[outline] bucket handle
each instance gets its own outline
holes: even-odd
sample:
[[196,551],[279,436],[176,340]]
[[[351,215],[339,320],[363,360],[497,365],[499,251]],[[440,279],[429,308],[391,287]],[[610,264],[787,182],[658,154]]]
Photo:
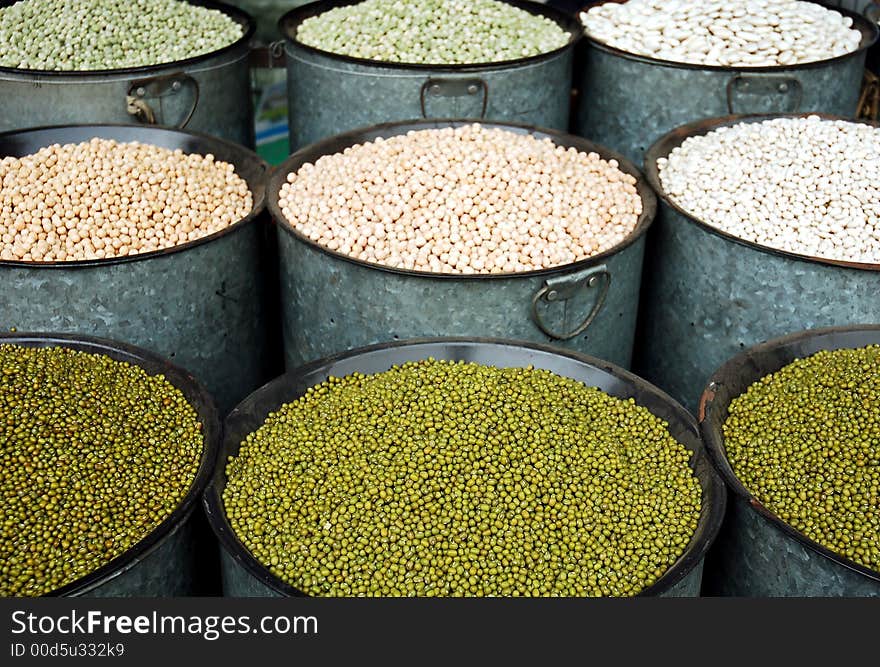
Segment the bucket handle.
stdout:
[[428,119],[427,105],[426,98],[430,96],[439,97],[463,97],[474,96],[482,91],[482,104],[479,119],[485,118],[487,111],[489,91],[488,83],[484,79],[478,78],[451,79],[445,78],[429,78],[423,83],[420,93],[420,102],[422,117]]
[[[604,305],[611,283],[612,276],[606,265],[602,265],[564,276],[548,279],[532,298],[532,318],[537,327],[545,334],[551,338],[562,341],[569,340],[583,333],[593,322]],[[550,304],[571,299],[583,290],[597,288],[601,283],[601,290],[591,310],[578,326],[574,330],[567,333],[560,333],[553,330],[544,323],[538,308],[540,301]]]
[[[767,112],[785,112],[792,113],[799,111],[803,97],[803,86],[797,78],[788,76],[751,74],[747,75],[737,74],[728,81],[726,89],[728,113],[733,114]],[[735,102],[738,96],[758,97],[765,98],[771,96],[777,96],[781,102],[788,102],[787,107],[783,106],[772,110],[748,108],[737,111]]]
[[193,91],[193,99],[189,109],[182,121],[173,127],[177,129],[184,129],[190,121],[197,107],[200,96],[199,84],[195,78],[183,72],[177,72],[169,74],[135,80],[129,84],[126,98],[127,113],[137,118],[143,124],[154,125],[158,123],[156,113],[146,99],[174,95],[188,88]]

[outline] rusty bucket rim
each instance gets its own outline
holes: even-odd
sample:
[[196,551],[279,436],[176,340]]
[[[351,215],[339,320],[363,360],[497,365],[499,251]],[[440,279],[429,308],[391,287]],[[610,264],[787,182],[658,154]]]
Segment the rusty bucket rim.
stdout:
[[[261,397],[291,385],[294,380],[325,369],[341,361],[365,357],[400,348],[414,349],[413,359],[426,358],[437,345],[459,346],[463,349],[486,348],[532,351],[563,358],[624,382],[628,386],[652,395],[668,408],[692,435],[696,446],[688,464],[696,478],[697,457],[701,454],[705,457],[708,491],[703,494],[701,512],[706,511],[706,524],[701,535],[699,526],[692,537],[695,541],[655,582],[638,593],[638,597],[662,595],[684,579],[705,557],[720,531],[727,503],[726,486],[710,459],[695,419],[680,403],[656,386],[617,365],[592,356],[543,344],[499,338],[473,337],[422,337],[371,345],[335,354],[297,367],[272,380],[253,392],[233,409],[224,420],[224,436],[220,451],[223,456],[228,452],[232,430],[227,428],[229,421],[251,408],[251,404]],[[226,484],[225,469],[218,466],[203,495],[203,508],[222,550],[250,575],[271,590],[285,596],[309,596],[272,574],[269,568],[258,561],[236,535],[226,516],[221,495]],[[669,419],[655,415],[665,421]]]
[[[632,53],[610,45],[590,35],[581,23],[581,28],[584,33],[584,43],[591,47],[617,57],[640,63],[679,69],[708,71],[715,72],[756,74],[761,73],[780,73],[794,71],[804,71],[832,65],[861,55],[877,43],[880,38],[880,30],[877,25],[862,15],[842,7],[838,8],[825,7],[853,19],[853,28],[861,31],[862,39],[858,49],[841,55],[810,62],[787,65],[737,66],[707,65],[666,60],[649,56]],[[627,0],[601,0],[584,6],[577,14],[597,6],[610,3],[621,4]]]
[[[0,74],[6,73],[21,76],[34,76],[42,79],[79,79],[94,77],[145,75],[169,68],[184,67],[198,64],[206,60],[225,55],[244,48],[249,52],[251,43],[256,31],[256,20],[249,14],[236,6],[214,0],[181,0],[188,4],[222,12],[244,28],[242,36],[232,43],[210,52],[179,60],[155,64],[115,69],[87,70],[43,70],[15,68],[6,66],[0,66]],[[0,8],[14,4],[21,0],[0,0]]]
[[817,117],[830,121],[840,121],[880,128],[880,122],[848,118],[837,115],[814,112],[799,112],[797,113],[751,114],[735,114],[699,120],[678,126],[658,139],[645,153],[644,170],[646,178],[660,201],[680,215],[688,222],[720,238],[757,251],[789,259],[842,268],[873,272],[880,271],[880,264],[847,261],[802,254],[763,245],[743,239],[699,219],[676,203],[667,193],[661,183],[657,161],[661,158],[667,158],[672,150],[680,146],[687,138],[704,135],[722,127],[728,127],[742,123],[757,123],[776,119]]
[[[236,169],[236,174],[247,183],[253,201],[251,209],[247,216],[209,235],[167,248],[125,256],[82,260],[41,262],[18,260],[0,260],[0,268],[37,269],[85,269],[137,262],[163,257],[186,251],[219,239],[242,229],[258,220],[266,209],[266,182],[270,167],[256,152],[242,145],[229,140],[199,132],[160,126],[135,125],[123,123],[86,123],[82,124],[62,124],[23,128],[0,133],[0,146],[11,137],[32,134],[38,136],[43,132],[68,131],[80,131],[86,133],[80,141],[87,141],[91,138],[109,138],[101,134],[118,130],[136,133],[162,134],[196,139],[209,150],[212,143],[216,146],[221,146],[237,156],[252,161],[263,173],[253,187],[240,172],[237,165],[230,161]],[[150,142],[133,138],[126,141]],[[0,158],[6,157],[0,149]],[[211,150],[198,153],[204,155]]]
[[[478,121],[470,119],[433,119],[400,121],[379,124],[353,130],[318,141],[295,152],[272,170],[266,183],[268,209],[278,228],[310,248],[334,259],[344,261],[361,267],[407,277],[442,280],[498,280],[529,279],[579,271],[599,265],[631,246],[644,237],[656,218],[657,210],[657,197],[644,173],[620,153],[579,136],[552,129],[511,122]],[[501,273],[438,273],[399,268],[362,260],[328,249],[302,234],[284,215],[279,204],[280,189],[286,181],[287,175],[323,156],[337,153],[347,147],[381,138],[403,135],[410,131],[462,127],[474,124],[493,129],[503,129],[532,136],[538,139],[548,138],[560,146],[573,147],[582,152],[595,152],[606,160],[616,160],[621,171],[636,178],[635,186],[642,203],[642,211],[634,228],[620,243],[601,253],[573,263],[525,272]]]
[[[865,344],[880,344],[880,324],[869,324],[811,329],[771,339],[753,346],[729,359],[712,374],[701,396],[699,404],[699,427],[703,443],[716,470],[729,490],[775,529],[817,554],[870,580],[880,583],[880,572],[862,565],[843,555],[833,551],[808,537],[775,514],[753,495],[735,473],[727,457],[722,433],[708,423],[708,416],[717,410],[728,410],[729,402],[721,407],[716,401],[717,387],[725,385],[725,379],[735,371],[751,362],[756,355],[793,346],[804,341],[821,341],[826,338],[849,334],[867,334],[877,340]],[[819,346],[813,354],[821,350],[852,349],[844,346]],[[808,355],[794,355],[790,362]],[[754,378],[754,383],[767,374]]]
[[84,595],[117,578],[136,566],[163,544],[168,537],[185,522],[200,505],[201,496],[213,477],[222,440],[222,426],[213,397],[192,374],[161,356],[143,348],[109,339],[85,335],[47,332],[0,333],[0,345],[9,344],[32,348],[62,347],[105,356],[137,366],[154,376],[159,370],[172,385],[182,393],[202,424],[203,446],[198,468],[189,488],[173,511],[139,541],[100,567],[62,586],[45,593],[42,597],[74,597]]
[[295,8],[282,15],[277,23],[278,31],[287,43],[310,54],[329,58],[350,64],[399,70],[409,70],[420,73],[475,73],[490,70],[513,68],[552,59],[577,46],[583,38],[584,34],[583,28],[577,18],[559,9],[531,0],[500,0],[504,3],[552,20],[570,35],[566,44],[551,51],[526,57],[490,63],[443,64],[430,64],[391,62],[356,57],[335,53],[304,44],[296,39],[296,30],[303,21],[337,7],[357,4],[361,0],[316,0]]

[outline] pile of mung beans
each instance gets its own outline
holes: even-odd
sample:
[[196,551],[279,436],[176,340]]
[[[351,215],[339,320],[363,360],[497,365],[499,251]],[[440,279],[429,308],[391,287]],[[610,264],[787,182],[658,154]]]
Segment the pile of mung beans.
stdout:
[[880,345],[823,352],[795,361],[753,384],[746,392],[732,401],[723,431],[726,454],[736,475],[750,492],[773,513],[817,543],[868,568],[880,573],[880,386]]
[[233,165],[214,159],[213,155],[190,154],[138,142],[122,142],[96,138],[84,143],[48,146],[29,156],[0,158],[0,256],[2,260],[43,262],[106,259],[170,248],[213,234],[245,218],[253,207],[253,198],[246,182],[236,174]]
[[668,61],[710,66],[745,67],[788,66],[825,60],[857,51],[863,35],[853,27],[852,19],[816,3],[798,0],[628,0],[622,3],[608,1],[580,14],[587,33],[598,41],[627,52]]
[[499,368],[472,363],[429,360],[405,363],[381,374],[332,377],[270,415],[227,462],[223,501],[230,524],[247,549],[276,576],[306,594],[325,596],[628,596],[656,582],[685,551],[695,532],[701,509],[701,486],[689,466],[690,452],[670,435],[667,424],[630,400],[619,399],[569,378],[533,368]]
[[7,7],[0,8],[0,66],[28,70],[79,71],[110,70],[163,64],[195,57],[219,50],[239,40],[243,35],[243,27],[221,11],[193,5],[181,0],[21,0]]
[[451,128],[420,130],[352,146],[340,153],[324,156],[290,174],[279,191],[279,205],[286,220],[305,236],[323,247],[360,260],[396,268],[437,273],[476,274],[518,273],[560,266],[583,260],[613,248],[631,235],[643,210],[635,177],[620,170],[618,162],[522,133],[474,124]]
[[199,416],[180,391],[161,375],[150,375],[137,366],[102,356],[61,347],[33,348],[3,343],[0,347],[0,596],[36,596],[51,592],[94,571],[140,542],[176,509],[195,479],[204,444]]
[[671,200],[695,218],[742,239],[768,247],[803,255],[847,262],[880,264],[880,129],[867,124],[828,120],[812,116],[803,118],[780,118],[758,122],[747,121],[688,138],[657,163],[662,187]]
[[571,37],[555,21],[496,0],[364,0],[332,9],[303,21],[296,32],[296,39],[302,44],[340,55],[386,62],[417,64],[478,64],[499,62],[534,56],[553,51],[566,45]]

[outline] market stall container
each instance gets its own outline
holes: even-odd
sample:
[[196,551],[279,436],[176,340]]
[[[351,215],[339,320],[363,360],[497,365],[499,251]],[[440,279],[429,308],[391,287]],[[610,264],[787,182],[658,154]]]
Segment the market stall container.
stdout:
[[120,141],[137,141],[189,153],[210,154],[233,165],[237,174],[246,181],[254,199],[251,212],[239,222],[206,237],[162,250],[107,259],[44,262],[0,261],[0,330],[36,330],[83,333],[128,341],[169,358],[194,374],[214,395],[221,410],[226,410],[273,374],[267,323],[267,273],[275,260],[264,216],[264,179],[267,166],[252,151],[221,139],[174,130],[123,125],[87,125],[43,128],[0,134],[0,156],[25,156],[49,145],[82,142],[98,137]]
[[619,169],[637,179],[636,188],[643,207],[636,228],[617,247],[580,262],[546,270],[509,274],[462,275],[403,270],[357,260],[312,242],[286,220],[279,206],[279,192],[288,174],[324,155],[334,154],[353,144],[405,134],[411,130],[465,126],[467,121],[425,121],[382,125],[324,140],[294,154],[274,172],[268,185],[270,211],[278,224],[285,353],[288,369],[347,349],[385,341],[432,335],[498,336],[553,344],[594,355],[625,367],[630,364],[638,305],[645,234],[654,217],[657,200],[637,169],[613,152],[582,139],[553,131],[506,124],[486,123],[482,127],[506,129],[552,140],[557,145],[595,152],[605,159],[619,159]]
[[727,419],[730,402],[748,389],[754,382],[792,362],[820,351],[861,347],[880,343],[880,325],[822,329],[794,334],[752,347],[728,361],[713,374],[702,397],[700,407],[700,428],[707,448],[715,465],[731,492],[727,513],[719,538],[707,560],[706,575],[707,592],[719,595],[761,597],[781,597],[880,596],[880,574],[816,543],[784,521],[754,497],[733,471],[726,452],[722,426]]
[[[684,553],[663,576],[641,594],[651,596],[696,596],[700,592],[703,558],[718,531],[725,504],[725,492],[703,449],[692,416],[667,396],[642,380],[609,363],[585,356],[568,353],[544,346],[526,345],[491,339],[429,339],[379,345],[341,354],[298,368],[264,386],[241,403],[226,419],[225,438],[220,457],[224,461],[237,453],[244,438],[262,425],[269,413],[302,395],[309,388],[326,380],[329,376],[342,377],[355,372],[368,374],[382,372],[407,361],[426,359],[464,361],[501,367],[532,367],[548,370],[598,388],[618,398],[631,399],[668,423],[671,435],[693,453],[689,463],[702,488],[702,501],[698,526]],[[275,576],[255,559],[234,533],[225,514],[222,496],[226,483],[226,469],[220,465],[204,498],[207,515],[221,543],[225,594],[229,596],[286,596],[302,594]]]
[[796,331],[823,326],[839,326],[880,321],[880,265],[824,259],[771,248],[738,238],[688,214],[667,195],[660,180],[657,162],[689,137],[703,135],[717,128],[742,122],[757,122],[778,116],[733,117],[695,122],[672,131],[651,147],[646,156],[646,177],[661,199],[658,221],[653,233],[650,264],[644,286],[642,320],[643,331],[635,365],[639,372],[694,411],[708,376],[732,355],[759,342]]
[[858,106],[867,51],[877,40],[878,32],[875,24],[858,14],[841,9],[841,13],[852,18],[854,27],[863,34],[859,49],[848,54],[822,61],[786,66],[758,67],[725,67],[672,62],[625,52],[585,35],[580,67],[575,74],[575,86],[579,91],[579,102],[575,120],[575,133],[618,151],[640,165],[645,151],[662,136],[678,126],[702,119],[735,114],[765,114],[815,111],[854,118]]
[[567,45],[547,53],[500,63],[451,65],[419,65],[373,61],[330,53],[300,43],[295,37],[301,22],[335,7],[353,4],[351,0],[322,0],[292,10],[281,18],[279,25],[286,42],[291,149],[296,150],[321,139],[378,123],[426,118],[473,118],[491,121],[510,121],[563,130],[568,130],[574,50],[582,31],[576,20],[560,11],[532,2],[513,0],[507,3],[534,14],[551,18],[570,35]]
[[[176,62],[114,70],[76,71],[30,70],[0,67],[0,96],[3,100],[3,112],[0,116],[0,132],[50,125],[71,124],[129,123],[135,125],[158,125],[210,134],[250,147],[254,146],[254,127],[249,65],[250,43],[255,30],[254,20],[243,11],[221,3],[194,0],[189,4],[220,10],[241,26],[244,33],[237,41],[217,51]],[[0,8],[14,4],[16,0],[1,0]]]
[[103,356],[140,367],[150,375],[161,375],[181,392],[197,413],[204,437],[204,444],[200,462],[192,484],[174,511],[145,537],[129,549],[92,572],[50,592],[50,596],[80,597],[171,597],[206,593],[215,582],[204,581],[205,560],[215,557],[214,544],[199,542],[199,529],[196,525],[202,514],[198,502],[214,470],[221,433],[221,427],[213,400],[199,382],[185,371],[163,358],[134,346],[96,338],[74,335],[17,333],[0,335],[0,345],[9,344],[33,348],[62,347]]

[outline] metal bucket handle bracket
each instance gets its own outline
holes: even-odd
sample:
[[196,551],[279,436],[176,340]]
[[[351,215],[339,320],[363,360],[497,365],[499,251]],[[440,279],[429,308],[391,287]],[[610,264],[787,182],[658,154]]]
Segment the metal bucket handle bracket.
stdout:
[[[569,340],[581,334],[592,324],[605,302],[611,283],[612,276],[606,265],[601,265],[583,271],[546,280],[543,285],[534,295],[532,299],[532,318],[538,328],[546,335],[557,340]],[[601,290],[591,310],[573,332],[561,333],[554,331],[544,323],[538,308],[540,301],[550,304],[571,299],[583,290],[595,288],[601,284]]]
[[482,91],[482,99],[481,112],[479,118],[484,119],[487,113],[489,90],[487,82],[480,78],[449,79],[445,78],[429,78],[423,83],[420,93],[420,99],[421,111],[423,118],[428,119],[427,100],[428,96],[439,97],[463,97],[474,96]]
[[200,94],[199,85],[196,79],[183,72],[176,72],[171,74],[163,75],[132,81],[129,85],[126,97],[126,102],[128,113],[136,118],[142,123],[150,125],[158,124],[157,115],[147,99],[158,99],[179,94],[183,91],[188,89],[192,91],[192,102],[182,121],[172,127],[183,130],[190,121],[198,105]]
[[[737,74],[730,79],[726,88],[728,112],[732,114],[745,113],[791,113],[799,111],[803,97],[803,86],[797,78],[788,76],[751,74],[747,75]],[[759,98],[764,99],[774,96],[779,100],[779,105],[772,109],[761,108],[757,109],[741,98]],[[738,108],[737,101],[739,97],[742,108]]]

